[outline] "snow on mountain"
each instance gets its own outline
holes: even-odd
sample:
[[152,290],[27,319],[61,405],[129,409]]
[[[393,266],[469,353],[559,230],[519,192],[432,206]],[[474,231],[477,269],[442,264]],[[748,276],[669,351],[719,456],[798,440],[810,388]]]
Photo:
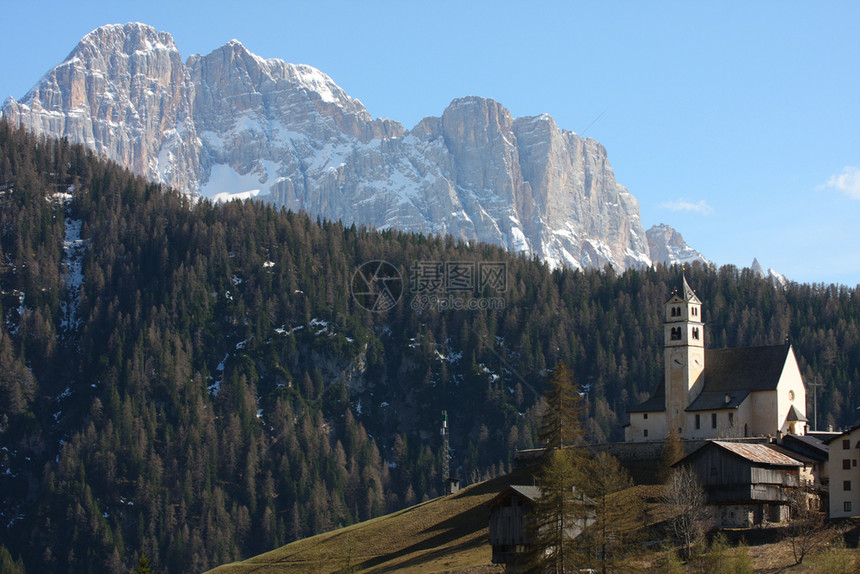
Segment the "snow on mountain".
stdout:
[[709,264],[708,260],[698,251],[687,245],[681,234],[666,224],[659,224],[651,227],[647,232],[650,255],[654,262],[659,262],[668,265],[681,264],[689,264],[695,261],[699,261],[705,264]]
[[427,117],[409,131],[390,119],[373,119],[360,101],[349,96],[328,76],[312,67],[257,57],[235,39],[206,55],[191,55],[184,64],[171,35],[142,24],[104,26],[87,35],[61,65],[48,72],[20,102],[9,98],[0,112],[8,121],[40,133],[84,144],[141,174],[191,194],[219,201],[254,198],[333,220],[496,243],[513,251],[541,257],[553,266],[587,267],[611,264],[618,269],[704,257],[684,244],[680,234],[665,234],[654,246],[642,227],[637,199],[616,181],[605,149],[598,142],[559,128],[549,115],[515,118],[499,102],[471,96],[454,100],[440,117]]
[[776,286],[786,286],[789,282],[785,276],[771,268],[768,268],[766,272],[763,267],[755,257],[750,267],[750,268],[753,273],[759,277],[771,280]]

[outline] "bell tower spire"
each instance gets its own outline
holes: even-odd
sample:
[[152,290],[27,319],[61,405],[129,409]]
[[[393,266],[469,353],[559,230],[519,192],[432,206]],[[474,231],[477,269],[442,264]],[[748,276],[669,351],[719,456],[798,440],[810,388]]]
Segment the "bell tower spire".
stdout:
[[686,426],[685,410],[698,395],[703,385],[704,357],[704,325],[701,314],[702,303],[688,283],[682,270],[682,283],[680,293],[677,289],[665,304],[664,333],[664,359],[666,410],[668,430],[676,429],[684,437]]

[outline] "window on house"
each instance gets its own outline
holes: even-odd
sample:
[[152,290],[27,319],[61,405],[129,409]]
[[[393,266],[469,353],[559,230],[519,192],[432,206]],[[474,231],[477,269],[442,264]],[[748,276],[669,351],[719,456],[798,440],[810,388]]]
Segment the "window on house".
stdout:
[[733,412],[729,412],[728,415],[729,426],[733,426],[734,424],[734,414]]
[[700,429],[701,423],[700,416],[701,415],[697,414],[695,416],[695,429]]
[[717,427],[717,413],[712,413],[712,414],[711,418],[712,428],[716,429]]
[[843,483],[843,490],[846,491],[850,491],[851,489],[851,481],[849,480],[844,480]]
[[648,418],[648,413],[644,413],[643,415],[643,419],[647,420]]
[[846,512],[851,512],[852,510],[852,502],[850,501],[845,501],[843,504],[843,510]]
[[852,459],[852,466],[855,467],[857,466],[857,459]]
[[850,439],[843,439],[842,444],[842,448],[845,450],[849,450],[850,448]]
[[648,429],[644,429],[644,433],[643,435],[644,437],[648,437]]
[[845,459],[841,462],[843,462],[843,469],[845,470],[849,470],[851,467],[851,463],[850,459]]

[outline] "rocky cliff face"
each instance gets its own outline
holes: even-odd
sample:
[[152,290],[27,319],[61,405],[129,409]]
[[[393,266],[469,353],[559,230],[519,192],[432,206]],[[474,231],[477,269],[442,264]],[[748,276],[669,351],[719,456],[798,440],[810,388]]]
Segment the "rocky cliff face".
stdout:
[[453,236],[460,239],[486,241],[542,258],[554,265],[630,267],[664,260],[666,248],[651,246],[641,225],[637,200],[615,180],[605,149],[598,143],[559,128],[550,116],[515,118],[497,101],[473,97],[455,100],[440,117],[428,117],[408,132],[394,120],[373,119],[359,101],[347,95],[328,76],[313,68],[255,56],[235,40],[205,56],[193,55],[184,65],[171,35],[142,24],[104,26],[87,35],[64,62],[51,71],[19,102],[9,98],[1,111],[6,120],[39,133],[80,142],[145,176],[190,193],[218,199],[254,197],[342,222]]
[[666,224],[659,224],[651,227],[646,233],[652,260],[670,265],[691,263],[696,260],[708,264],[708,260],[698,251],[687,245],[681,234]]

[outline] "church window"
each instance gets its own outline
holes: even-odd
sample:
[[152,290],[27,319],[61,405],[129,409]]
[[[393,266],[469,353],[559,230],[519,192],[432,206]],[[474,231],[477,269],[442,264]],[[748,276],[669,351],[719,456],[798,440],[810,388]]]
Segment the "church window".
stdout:
[[843,469],[845,470],[849,470],[851,467],[851,463],[850,459],[844,459],[843,462]]
[[700,415],[696,413],[695,418],[695,427],[696,429],[700,429],[701,425]]
[[843,490],[846,491],[851,491],[851,481],[849,480],[844,480],[843,483]]
[[843,450],[847,450],[850,449],[850,439],[843,439],[842,444],[842,446]]
[[850,501],[845,501],[843,507],[844,511],[849,512],[853,511],[852,510],[852,502]]
[[788,393],[789,402],[790,401],[794,401],[795,395],[793,390],[789,390]]
[[692,335],[693,339],[698,340],[699,338],[699,329],[696,327],[695,326],[692,330]]
[[671,330],[671,340],[680,340],[681,338],[681,328],[679,327],[673,327]]
[[712,413],[711,421],[712,423],[712,428],[716,429],[717,427],[717,413]]
[[695,307],[694,306],[691,310],[692,317],[693,316],[697,316],[698,314],[698,309]]

